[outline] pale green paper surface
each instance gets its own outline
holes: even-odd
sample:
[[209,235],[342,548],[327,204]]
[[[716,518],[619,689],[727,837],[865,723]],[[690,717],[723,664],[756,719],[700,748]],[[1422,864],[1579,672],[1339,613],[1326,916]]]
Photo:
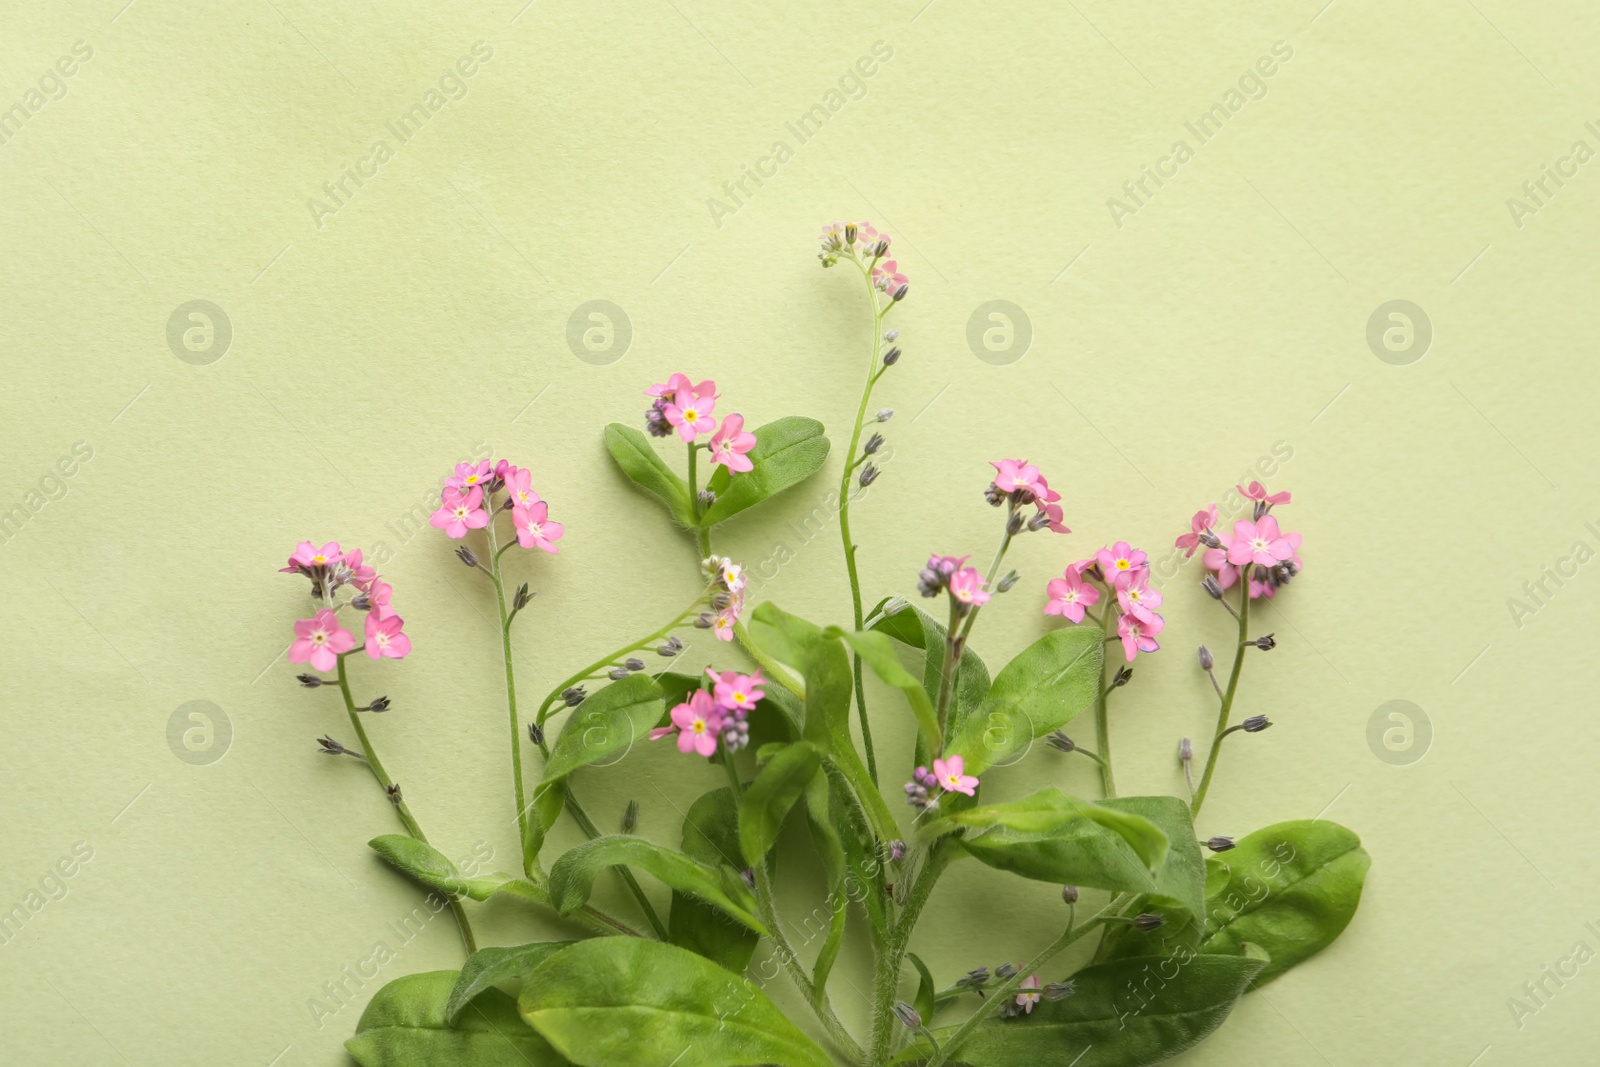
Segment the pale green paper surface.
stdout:
[[[304,536],[395,551],[385,568],[418,649],[405,664],[354,663],[358,693],[393,698],[374,736],[432,840],[461,859],[483,841],[506,869],[516,864],[492,597],[432,530],[403,544],[390,528],[479,442],[528,466],[568,532],[559,557],[515,561],[540,594],[516,635],[525,702],[584,662],[668,619],[693,594],[692,548],[612,470],[598,439],[605,421],[638,422],[644,385],[678,369],[719,380],[724,411],[822,418],[841,450],[866,359],[867,319],[854,273],[817,269],[813,235],[828,218],[868,218],[892,232],[913,292],[897,317],[907,356],[879,388],[894,456],[855,518],[868,597],[908,593],[929,549],[989,556],[999,530],[981,497],[991,457],[1030,456],[1064,492],[1072,537],[1030,536],[1013,550],[1024,584],[984,615],[975,642],[994,667],[1042,630],[1042,582],[1066,562],[1120,536],[1156,551],[1282,441],[1294,454],[1270,483],[1296,493],[1284,523],[1305,532],[1307,572],[1267,616],[1281,647],[1249,661],[1240,713],[1270,713],[1274,730],[1231,742],[1201,832],[1233,833],[1322,811],[1359,831],[1375,859],[1360,914],[1337,945],[1245,1003],[1185,1064],[1590,1063],[1600,986],[1586,967],[1530,1000],[1522,986],[1600,937],[1592,827],[1595,577],[1585,565],[1517,625],[1506,602],[1582,542],[1600,549],[1600,478],[1592,461],[1598,163],[1589,163],[1518,229],[1505,200],[1593,131],[1595,15],[1577,3],[1234,3],[1219,13],[1154,4],[714,4],[393,4],[102,2],[7,6],[0,22],[0,106],[22,97],[80,39],[95,53],[1,150],[6,321],[0,510],[18,503],[80,441],[94,454],[0,549],[5,707],[0,763],[0,908],[10,909],[81,840],[94,855],[0,952],[0,1046],[8,1063],[331,1065],[378,983],[461,959],[448,918],[431,923],[320,1029],[307,1002],[364,960],[420,898],[363,845],[398,824],[359,767],[316,755],[316,734],[352,741],[333,694],[298,690],[279,653],[305,603],[301,580],[272,573]],[[1167,586],[1167,634],[1113,711],[1123,791],[1178,791],[1177,737],[1206,735],[1212,707],[1192,646],[1229,642],[1230,622],[1188,582]],[[1056,891],[961,865],[936,895],[916,948],[942,976],[1027,955],[1058,927]],[[838,479],[838,454],[818,480],[728,526],[718,545],[756,565],[786,542],[797,555],[753,593],[827,623],[848,619],[836,532],[804,545],[790,528]],[[638,798],[646,833],[676,843],[680,808],[721,776],[660,747],[580,782],[603,826]],[[1157,157],[1279,40],[1294,57],[1120,229],[1105,202]],[[1367,317],[1392,298],[1426,308],[1436,335],[1420,363],[1392,367],[1367,348]],[[600,297],[627,310],[633,344],[609,367],[575,359],[563,336],[572,309]],[[995,298],[1026,308],[1035,340],[1019,363],[978,361],[963,335],[973,308]],[[1368,716],[1394,698],[1422,706],[1436,731],[1426,759],[1393,767],[1368,750]],[[214,701],[232,721],[232,750],[209,767],[180,762],[166,743],[169,716],[190,700]],[[176,359],[164,334],[174,308],[213,300],[232,320],[232,348],[209,367]],[[879,40],[894,56],[807,144],[784,129]],[[494,54],[408,145],[384,130],[480,40]],[[394,156],[318,229],[305,201],[387,137]],[[718,228],[705,202],[785,138],[795,155]],[[513,943],[566,931],[501,901],[472,907],[484,943]],[[904,779],[912,718],[881,686],[874,694],[889,793]],[[1050,781],[1092,795],[1088,765],[1039,751],[1002,782],[1007,796]],[[863,1020],[866,952],[847,946],[832,988],[848,1023]],[[802,916],[818,887],[795,879],[789,913]]]

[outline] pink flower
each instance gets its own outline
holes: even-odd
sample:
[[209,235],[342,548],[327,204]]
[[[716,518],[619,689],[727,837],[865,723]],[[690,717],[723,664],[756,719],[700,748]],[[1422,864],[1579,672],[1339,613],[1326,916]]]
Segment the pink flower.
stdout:
[[868,222],[864,221],[857,224],[857,242],[869,251],[879,241],[883,242],[886,246],[890,244],[892,240],[888,234],[880,232]]
[[978,777],[964,774],[964,756],[953,755],[947,759],[934,759],[933,764],[933,771],[939,786],[948,792],[957,792],[969,796],[974,796],[976,787],[981,783]]
[[1213,503],[1206,509],[1195,513],[1191,519],[1191,531],[1175,539],[1175,546],[1186,549],[1185,558],[1191,558],[1200,543],[1200,534],[1214,527],[1218,521],[1217,505]]
[[296,573],[309,570],[315,567],[326,567],[338,562],[344,558],[340,545],[336,542],[330,542],[319,548],[311,541],[301,541],[288,559],[288,565],[280,569],[280,573]]
[[1133,549],[1126,541],[1118,541],[1109,549],[1102,549],[1097,552],[1096,558],[1108,578],[1114,579],[1117,574],[1130,571],[1145,566],[1147,561],[1147,554],[1141,550]]
[[1146,624],[1152,624],[1157,617],[1152,609],[1161,605],[1164,596],[1158,591],[1149,587],[1149,572],[1147,568],[1136,572],[1125,572],[1118,574],[1114,581],[1119,604],[1123,612]]
[[1294,555],[1294,549],[1281,534],[1276,520],[1272,515],[1265,515],[1257,522],[1242,520],[1235,523],[1232,541],[1227,553],[1228,563],[1238,566],[1252,563],[1263,566],[1271,566]]
[[738,621],[744,603],[742,593],[734,593],[728,607],[717,613],[713,621],[712,631],[715,638],[725,642],[734,640],[734,628]]
[[654,384],[645,390],[645,395],[670,399],[682,390],[688,389],[699,397],[715,397],[715,381],[706,379],[696,385],[692,384],[688,376],[680,373],[673,373],[666,383]]
[[716,420],[710,416],[714,410],[716,399],[715,395],[703,396],[685,387],[678,390],[666,407],[664,413],[669,425],[677,428],[680,437],[686,442],[694,442],[699,433],[710,433],[716,429]]
[[1164,629],[1164,620],[1158,615],[1152,615],[1151,621],[1142,621],[1129,614],[1124,614],[1118,620],[1118,635],[1121,640],[1127,661],[1131,663],[1139,652],[1154,652],[1161,648],[1153,637]]
[[696,690],[687,702],[678,704],[671,712],[672,728],[659,728],[651,732],[652,740],[676,731],[678,737],[677,744],[680,751],[686,754],[692,752],[709,758],[715,751],[723,717],[713,703],[711,695],[703,690]]
[[1064,523],[1064,512],[1061,506],[1055,503],[1041,503],[1039,505],[1040,513],[1048,518],[1047,528],[1055,532],[1065,534],[1072,532]]
[[367,593],[367,599],[371,606],[370,611],[380,619],[388,619],[396,614],[391,604],[392,596],[392,585],[379,579],[375,579]]
[[1100,596],[1099,590],[1081,577],[1082,569],[1075,565],[1066,569],[1063,578],[1050,580],[1047,585],[1048,602],[1044,610],[1046,615],[1061,615],[1075,624],[1084,620],[1086,609],[1098,603]]
[[990,594],[983,589],[984,579],[977,569],[972,567],[964,567],[950,577],[949,588],[951,596],[961,603],[977,606],[984,604],[990,599]]
[[1040,992],[1040,981],[1037,974],[1032,974],[1022,981],[1019,987],[1023,991],[1016,994],[1015,1001],[1016,1005],[1030,1015],[1034,1006],[1040,1002],[1042,994]]
[[363,563],[363,552],[359,548],[345,556],[344,563],[349,570],[348,582],[360,590],[366,591],[373,580],[377,577],[375,569],[371,566]]
[[708,668],[707,673],[714,683],[713,692],[714,701],[719,709],[732,713],[742,718],[764,697],[764,680],[759,669],[751,676],[728,671],[718,674]]
[[310,663],[313,669],[326,672],[335,668],[338,654],[349,651],[356,644],[353,635],[341,627],[332,610],[322,608],[311,620],[295,621],[294,626],[296,638],[290,647],[288,657],[290,663]]
[[731,594],[740,595],[747,586],[748,576],[744,568],[728,557],[712,557],[711,577]]
[[453,475],[446,480],[447,487],[463,491],[487,482],[490,478],[491,468],[489,461],[485,460],[475,464],[463,462],[457,464]]
[[723,464],[731,474],[753,470],[753,463],[746,455],[757,443],[756,435],[743,429],[744,421],[741,414],[735,413],[725,417],[721,425],[709,442],[712,464]]
[[1218,548],[1207,548],[1202,556],[1203,566],[1217,573],[1219,583],[1223,589],[1230,588],[1238,578],[1238,568],[1229,565],[1227,559],[1233,540],[1232,535],[1222,531],[1213,531],[1222,546]]
[[1241,486],[1236,486],[1237,490],[1248,499],[1259,501],[1263,501],[1269,505],[1276,505],[1289,503],[1292,495],[1287,491],[1268,495],[1264,486],[1258,481],[1251,481],[1247,487]]
[[970,554],[961,557],[943,556],[931,554],[926,568],[945,577],[951,576],[963,566],[970,557]]
[[558,550],[554,543],[562,538],[565,529],[562,523],[547,520],[548,508],[546,502],[540,501],[528,506],[514,505],[512,509],[513,522],[519,544],[525,548],[537,547],[554,555]]
[[899,288],[908,284],[907,276],[899,272],[897,261],[890,259],[882,261],[873,267],[871,273],[874,286],[892,296]]
[[530,506],[540,500],[539,495],[531,489],[531,471],[525,468],[510,467],[504,474],[505,484],[513,505]]
[[454,488],[444,489],[443,506],[430,515],[430,524],[441,529],[452,539],[463,538],[469,529],[479,529],[489,524],[490,516],[482,509],[483,491],[481,487],[474,485],[466,493]]
[[1009,494],[1021,490],[1033,492],[1035,496],[1044,496],[1039,488],[1043,483],[1037,467],[1023,460],[1003,459],[990,464],[998,471],[993,483],[1001,492]]
[[381,657],[397,659],[406,656],[411,650],[411,639],[402,632],[403,620],[396,614],[383,619],[374,613],[368,613],[365,626],[365,650],[369,657],[375,660]]

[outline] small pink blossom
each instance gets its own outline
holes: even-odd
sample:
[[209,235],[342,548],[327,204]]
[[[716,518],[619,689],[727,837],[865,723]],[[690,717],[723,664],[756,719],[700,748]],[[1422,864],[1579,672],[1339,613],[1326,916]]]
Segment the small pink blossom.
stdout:
[[1116,576],[1114,583],[1119,605],[1123,612],[1146,624],[1152,624],[1157,617],[1153,609],[1162,605],[1163,597],[1159,591],[1149,587],[1149,569],[1143,569],[1135,572],[1125,572]]
[[697,690],[690,696],[689,700],[674,707],[671,713],[672,727],[652,729],[651,738],[655,740],[676,732],[678,749],[685,754],[693,752],[709,758],[715,751],[724,718],[714,705],[711,695],[703,690]]
[[1269,495],[1260,481],[1251,481],[1248,486],[1236,486],[1237,490],[1248,499],[1265,502],[1270,505],[1288,504],[1291,500],[1291,492],[1285,491]]
[[949,588],[951,596],[959,602],[974,606],[982,605],[990,599],[990,593],[984,590],[984,580],[978,569],[971,567],[964,567],[950,577]]
[[554,543],[562,538],[564,531],[563,524],[548,520],[548,505],[540,501],[528,506],[513,505],[512,516],[518,542],[524,548],[538,547],[553,555],[559,550]]
[[1175,546],[1186,549],[1185,558],[1191,558],[1200,543],[1200,535],[1215,526],[1218,521],[1217,505],[1213,503],[1206,509],[1195,513],[1191,519],[1191,531],[1175,539]]
[[1154,637],[1164,629],[1165,622],[1160,615],[1153,615],[1150,621],[1141,621],[1129,613],[1119,617],[1117,630],[1128,662],[1132,662],[1139,652],[1151,653],[1160,649]]
[[716,614],[712,625],[713,636],[720,641],[732,641],[735,635],[734,628],[738,622],[744,601],[742,593],[735,593],[727,607]]
[[881,240],[887,247],[892,241],[889,235],[878,230],[868,222],[863,221],[857,224],[857,242],[869,250]]
[[709,443],[712,464],[723,464],[731,474],[747,472],[753,469],[753,463],[746,454],[755,446],[757,440],[754,434],[743,429],[744,421],[741,414],[735,413],[726,416]]
[[453,475],[446,480],[446,487],[463,491],[483,484],[490,480],[491,472],[491,464],[487,459],[476,464],[464,462],[456,465]]
[[1132,548],[1126,541],[1118,541],[1111,548],[1098,550],[1096,558],[1108,578],[1114,579],[1116,575],[1144,567],[1147,561],[1147,555],[1144,551]]
[[742,718],[763,698],[765,681],[759,669],[752,675],[739,674],[732,671],[725,671],[719,674],[708,668],[707,673],[714,683],[713,692],[714,702],[721,710],[735,714]]
[[380,579],[375,579],[367,592],[367,599],[371,606],[369,611],[380,619],[386,619],[395,615],[395,610],[392,606],[392,585]]
[[411,652],[411,639],[402,632],[403,620],[396,614],[383,619],[374,613],[369,613],[366,618],[365,629],[365,650],[369,657],[375,660],[381,657],[400,659]]
[[1229,564],[1239,566],[1252,563],[1263,566],[1271,566],[1294,555],[1294,549],[1280,532],[1276,519],[1270,515],[1265,515],[1258,521],[1241,520],[1235,523],[1232,541],[1227,554]]
[[331,566],[344,558],[340,545],[336,542],[328,543],[319,548],[311,541],[301,541],[288,559],[288,565],[280,569],[280,573],[296,573],[316,567]]
[[698,397],[715,397],[715,381],[705,380],[697,384],[692,383],[688,376],[680,373],[673,373],[666,383],[654,384],[645,390],[645,395],[670,399],[682,390],[688,389]]
[[[1054,532],[1065,534],[1072,532],[1064,523],[1064,510],[1059,504],[1040,502],[1039,507],[1040,512],[1048,518],[1047,528]],[[1060,494],[1054,494],[1057,498]]]
[[713,557],[712,578],[729,592],[736,595],[742,594],[748,583],[748,574],[742,566],[728,557]]
[[360,590],[366,591],[377,576],[375,568],[364,563],[362,550],[356,549],[345,556],[344,563],[349,570],[348,582]]
[[1034,1006],[1040,1002],[1042,994],[1039,990],[1041,985],[1040,980],[1037,974],[1032,974],[1022,981],[1019,987],[1021,991],[1016,994],[1015,1004],[1025,1012],[1030,1014]]
[[539,495],[531,489],[531,471],[525,468],[510,467],[502,476],[512,504],[527,507],[540,501]]
[[430,525],[443,530],[452,540],[464,537],[469,529],[479,529],[489,524],[490,516],[481,507],[483,500],[483,489],[475,484],[466,493],[454,488],[448,488],[444,491],[442,507],[431,514]]
[[970,797],[975,795],[975,789],[980,783],[979,777],[964,774],[964,758],[960,755],[953,755],[946,759],[934,759],[933,764],[933,773],[940,787],[946,791],[961,793]]
[[[1100,598],[1099,589],[1082,579],[1082,569],[1075,565],[1065,570],[1063,578],[1053,579],[1047,583],[1047,593],[1049,600],[1044,610],[1045,614],[1062,616],[1074,623],[1082,622],[1086,614],[1086,609],[1097,604]],[[1082,561],[1087,565],[1093,561]]]
[[908,277],[899,271],[897,261],[890,259],[882,261],[873,267],[871,273],[874,285],[880,290],[892,296],[899,288],[908,284]]
[[711,417],[715,407],[716,399],[715,395],[701,396],[687,388],[680,388],[665,408],[664,415],[669,425],[676,428],[682,441],[693,443],[699,434],[713,432],[716,428],[716,420]]
[[994,483],[1001,492],[1009,494],[1021,490],[1032,492],[1036,496],[1044,496],[1040,489],[1043,484],[1041,476],[1037,467],[1023,460],[1011,459],[990,462],[997,472]]
[[289,648],[288,658],[291,663],[309,663],[316,670],[325,672],[334,669],[337,663],[337,656],[355,647],[355,639],[349,631],[341,627],[332,610],[322,609],[310,620],[295,621],[294,628],[296,638]]

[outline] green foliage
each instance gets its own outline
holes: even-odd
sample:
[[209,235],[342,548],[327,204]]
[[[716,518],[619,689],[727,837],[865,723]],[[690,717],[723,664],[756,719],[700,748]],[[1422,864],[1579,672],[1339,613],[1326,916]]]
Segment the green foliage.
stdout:
[[543,889],[524,878],[503,874],[463,877],[445,856],[431,846],[407,835],[382,835],[369,841],[369,846],[391,865],[424,886],[448,897],[467,897],[480,902],[500,892],[541,903],[549,903],[548,897]]
[[496,989],[486,988],[464,1006],[454,1023],[446,1006],[459,977],[457,971],[437,971],[404,976],[380,988],[362,1014],[353,1037],[345,1042],[346,1049],[361,1067],[440,1067],[459,1064],[475,1067],[565,1067],[571,1062],[559,1054],[519,1016],[515,1000]]
[[[706,957],[736,973],[744,973],[759,940],[759,935],[747,927],[728,918],[726,913],[688,892],[674,889],[668,925],[671,942]],[[702,794],[690,807],[684,819],[681,848],[684,854],[710,867],[732,868],[740,862],[741,849],[738,828],[738,814],[731,790],[725,787]]]
[[711,866],[646,840],[628,835],[607,835],[582,843],[561,856],[551,868],[549,884],[550,901],[560,914],[567,914],[587,903],[599,873],[612,866],[625,865],[643,870],[673,889],[690,893],[713,905],[757,933],[767,932],[757,917],[755,899],[741,878],[724,868]]
[[687,529],[695,525],[688,483],[668,467],[646,436],[638,430],[613,422],[604,431],[605,446],[615,462],[634,483],[662,500],[675,522]]
[[503,981],[520,980],[551,955],[576,942],[569,941],[535,943],[517,946],[483,948],[472,954],[464,964],[445,1004],[445,1020],[453,1025],[468,1004],[488,989]]
[[709,480],[708,488],[716,494],[716,500],[700,519],[700,526],[709,528],[807,479],[822,467],[829,453],[830,443],[820,422],[800,416],[789,416],[754,429],[756,444],[747,455],[754,465],[750,471],[731,476],[726,467],[719,466]]
[[821,751],[810,742],[799,742],[783,748],[762,768],[740,799],[738,819],[740,842],[745,861],[752,867],[764,863],[767,854],[775,843],[785,817],[821,769]]

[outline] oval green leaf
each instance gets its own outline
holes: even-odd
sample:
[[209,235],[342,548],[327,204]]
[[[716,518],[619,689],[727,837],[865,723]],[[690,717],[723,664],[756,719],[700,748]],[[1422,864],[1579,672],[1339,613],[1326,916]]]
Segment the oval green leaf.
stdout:
[[756,444],[747,455],[753,465],[752,470],[731,475],[725,467],[719,467],[709,480],[708,488],[716,494],[716,500],[701,518],[700,526],[709,528],[803,481],[821,468],[829,452],[830,442],[823,434],[824,425],[813,419],[791,415],[754,429]]
[[550,903],[545,890],[524,878],[502,873],[463,878],[444,854],[426,843],[405,835],[380,835],[369,842],[369,846],[391,865],[424,886],[451,897],[466,897],[483,902],[499,892],[544,904]]
[[581,767],[608,760],[618,759],[660,722],[665,712],[663,690],[648,674],[638,673],[612,683],[589,696],[572,712],[552,748],[542,781],[548,783],[563,778]]
[[821,752],[815,745],[803,741],[786,746],[760,770],[739,801],[738,823],[741,848],[746,863],[752,867],[765,862],[766,855],[775,844],[784,819],[821,768]]
[[687,528],[695,525],[687,482],[668,467],[657,453],[647,437],[638,430],[613,422],[604,429],[604,441],[606,448],[619,467],[635,484],[657,496],[667,507],[673,519],[680,525]]
[[570,1063],[520,1017],[515,1000],[497,989],[485,989],[467,1005],[456,1023],[449,1022],[446,1005],[459,972],[439,971],[406,976],[384,985],[374,996],[358,1021],[355,1036],[345,1042],[346,1049],[362,1067],[437,1067],[444,1064],[470,1064],[476,1067],[566,1067]]
[[[670,942],[700,954],[735,973],[742,974],[748,965],[760,936],[743,925],[729,920],[723,912],[690,893],[674,889],[668,925]],[[730,789],[723,787],[702,795],[690,806],[683,823],[681,851],[691,858],[711,867],[735,868],[741,863],[737,808]]]
[[781,1064],[785,1067],[832,1067],[824,1051],[795,1027],[760,990],[746,980],[683,948],[638,938],[614,937],[583,941],[551,957],[528,978],[518,1003],[524,1019],[565,1056],[585,1067],[742,1067],[753,1064]]
[[[993,827],[1023,835],[1060,835],[1065,839],[1076,840],[1086,834],[1108,831],[1123,842],[1144,870],[1152,873],[1161,869],[1169,852],[1169,837],[1159,826],[1137,811],[1110,803],[1097,804],[1073,798],[1057,788],[1046,788],[1017,801],[976,807],[954,813],[930,823],[924,836],[934,836],[958,827],[981,829]],[[1071,879],[1051,879],[1067,882]]]
[[556,941],[535,943],[519,946],[491,947],[478,950],[466,959],[445,1005],[445,1019],[453,1026],[462,1011],[473,1000],[486,990],[503,981],[520,980],[550,956],[576,941]]
[[1031,644],[1001,669],[984,701],[954,733],[947,751],[964,756],[967,774],[980,774],[987,768],[1025,752],[1035,740],[1065,725],[1096,698],[1101,681],[1103,639],[1099,629],[1087,626],[1056,629]]
[[628,835],[602,836],[576,846],[559,858],[551,868],[549,883],[550,902],[563,916],[587,903],[599,872],[613,866],[623,865],[642,869],[673,889],[690,893],[713,905],[757,933],[767,933],[757,916],[754,896],[740,877],[723,868],[713,867],[643,839]]

